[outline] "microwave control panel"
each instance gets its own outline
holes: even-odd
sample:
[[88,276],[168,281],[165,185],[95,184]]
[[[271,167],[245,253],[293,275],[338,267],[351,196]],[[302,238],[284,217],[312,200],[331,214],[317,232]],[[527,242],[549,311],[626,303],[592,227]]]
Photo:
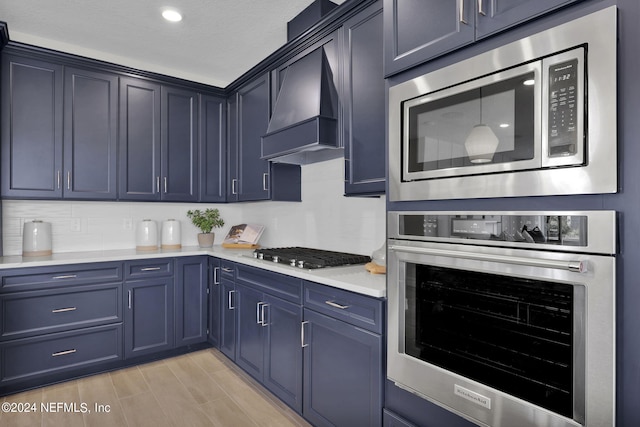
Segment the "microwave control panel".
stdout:
[[578,149],[578,59],[573,59],[564,62],[550,65],[548,71],[549,80],[548,91],[548,157],[575,155]]

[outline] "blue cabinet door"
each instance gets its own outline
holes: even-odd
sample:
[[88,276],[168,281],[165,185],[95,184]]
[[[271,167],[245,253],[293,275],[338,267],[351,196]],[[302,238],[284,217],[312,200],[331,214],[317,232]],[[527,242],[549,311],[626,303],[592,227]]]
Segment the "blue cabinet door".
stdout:
[[160,277],[137,281],[125,282],[125,354],[125,358],[168,350],[174,347],[174,294],[173,277]]
[[300,305],[291,303],[265,294],[264,299],[264,321],[266,332],[264,352],[264,370],[262,382],[264,386],[297,412],[302,413],[302,383],[302,354],[301,337],[302,309]]
[[226,99],[201,94],[199,109],[199,192],[199,202],[224,202],[226,195],[226,121]]
[[236,303],[237,301],[235,287],[235,283],[231,280],[221,277],[220,288],[220,336],[219,347],[221,352],[231,359],[235,361],[236,357]]
[[533,2],[526,0],[495,0],[479,2],[476,11],[476,38],[482,38],[507,28],[545,13],[562,6],[578,1],[579,0],[538,0]]
[[160,200],[160,161],[161,157],[160,134],[160,112],[161,100],[160,85],[140,79],[130,78],[121,78],[120,87],[120,144],[119,167],[119,198],[135,200]]
[[343,137],[345,149],[345,195],[366,195],[381,194],[385,192],[385,167],[386,163],[385,148],[385,90],[383,64],[383,27],[382,0],[380,0],[344,23],[344,87],[346,96],[343,97],[344,118],[343,127]]
[[63,109],[63,67],[60,65],[13,55],[2,54],[1,157],[2,164],[1,179],[2,197],[35,198],[58,198],[62,196],[62,153]]
[[269,162],[261,159],[261,138],[267,131],[270,112],[270,94],[269,75],[268,73],[243,86],[228,101],[229,163],[234,165],[229,167],[229,192],[228,201],[241,201],[268,200],[270,196],[269,189]]
[[303,416],[315,426],[381,426],[382,422],[383,371],[382,364],[382,336],[373,333],[308,309],[304,309],[305,330],[304,355],[304,399]]
[[208,340],[214,347],[219,348],[220,344],[221,305],[220,307],[221,291],[221,282],[220,259],[210,257],[208,261],[209,268],[208,269],[209,304],[208,313]]
[[198,96],[197,92],[162,85],[161,92],[161,178],[161,199],[168,201],[198,201]]
[[446,52],[473,42],[475,37],[474,23],[475,9],[475,1],[469,0],[453,1],[431,0],[384,0],[384,63],[386,76],[399,72]]
[[260,381],[262,380],[264,361],[264,340],[265,328],[264,317],[266,313],[264,298],[262,293],[250,288],[236,283],[237,311],[236,316],[236,363],[251,375]]
[[208,277],[208,260],[204,255],[197,257],[180,257],[175,260],[175,347],[200,343],[207,340],[207,313],[208,301],[207,297]]
[[117,196],[116,179],[118,88],[118,78],[115,74],[104,73],[65,67],[64,119],[64,147],[63,194],[64,198],[116,200]]

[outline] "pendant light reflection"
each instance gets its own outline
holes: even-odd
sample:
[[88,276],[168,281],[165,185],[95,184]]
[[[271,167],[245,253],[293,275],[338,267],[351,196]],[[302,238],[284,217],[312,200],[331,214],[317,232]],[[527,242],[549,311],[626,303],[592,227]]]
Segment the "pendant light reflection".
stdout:
[[499,143],[499,140],[491,128],[487,125],[482,123],[482,90],[480,87],[480,123],[474,126],[470,133],[467,137],[464,145],[471,163],[476,164],[488,163],[492,161],[494,155]]
[[475,164],[488,163],[493,160],[493,156],[497,148],[499,141],[497,137],[490,127],[485,124],[479,124],[474,126],[472,130],[465,141],[465,146],[470,162]]

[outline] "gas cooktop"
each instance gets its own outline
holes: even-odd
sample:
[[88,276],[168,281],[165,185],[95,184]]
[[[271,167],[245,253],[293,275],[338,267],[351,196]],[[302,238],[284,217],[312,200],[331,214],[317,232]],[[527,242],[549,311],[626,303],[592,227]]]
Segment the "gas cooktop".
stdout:
[[368,256],[331,251],[299,247],[286,247],[282,248],[276,248],[256,249],[253,254],[255,258],[263,260],[269,260],[277,263],[281,263],[304,269],[315,269],[319,268],[361,264],[369,263],[372,259]]

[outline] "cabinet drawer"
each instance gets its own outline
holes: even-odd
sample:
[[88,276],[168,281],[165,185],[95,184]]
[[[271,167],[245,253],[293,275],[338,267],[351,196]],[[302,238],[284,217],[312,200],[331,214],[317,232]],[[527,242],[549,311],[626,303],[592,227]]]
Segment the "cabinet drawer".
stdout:
[[131,261],[125,262],[125,280],[133,280],[146,277],[152,277],[173,275],[173,258],[165,258],[163,259],[154,259]]
[[122,359],[122,324],[81,329],[76,331],[52,334],[41,337],[29,338],[5,342],[0,345],[0,381],[4,383],[23,380],[52,373],[76,369],[90,365]]
[[347,322],[370,331],[382,334],[384,322],[384,305],[382,300],[319,284],[305,281],[304,304],[305,307],[327,315]]
[[54,293],[50,290],[9,293],[0,297],[0,307],[2,311],[0,318],[0,340],[19,338],[38,334],[56,332],[122,321],[122,308],[121,283],[114,283],[57,289]]
[[234,279],[235,277],[235,270],[236,264],[230,261],[222,260],[220,262],[220,269],[222,276],[230,279]]
[[122,263],[115,262],[113,263],[82,264],[53,267],[41,267],[0,270],[1,282],[1,287],[0,292],[19,291],[35,289],[46,289],[54,287],[76,285],[81,284],[100,283],[122,281]]
[[241,283],[252,287],[272,295],[298,304],[302,304],[302,279],[273,272],[258,268],[240,264],[236,266],[236,283]]

